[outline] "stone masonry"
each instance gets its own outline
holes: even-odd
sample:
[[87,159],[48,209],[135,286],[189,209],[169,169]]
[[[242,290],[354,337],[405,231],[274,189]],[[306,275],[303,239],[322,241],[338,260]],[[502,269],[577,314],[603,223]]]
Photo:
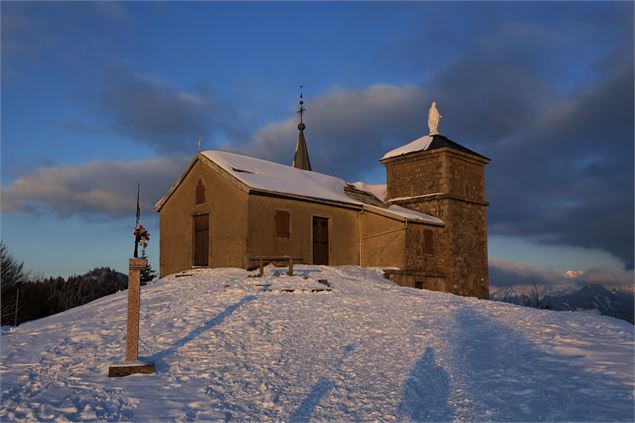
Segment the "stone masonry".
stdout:
[[126,346],[126,361],[134,361],[138,360],[139,328],[140,304],[140,273],[142,268],[148,264],[147,259],[143,258],[130,258],[129,263],[128,292],[127,327]]
[[410,286],[417,283],[417,279],[423,279],[423,287],[468,296],[487,298],[489,294],[487,247],[487,231],[484,177],[484,169],[490,160],[468,150],[447,147],[413,152],[382,160],[387,172],[387,202],[440,217],[447,225],[435,232],[435,254],[426,261],[419,263],[421,256],[416,251],[416,236],[408,244],[413,257],[401,274],[391,278],[398,283]]

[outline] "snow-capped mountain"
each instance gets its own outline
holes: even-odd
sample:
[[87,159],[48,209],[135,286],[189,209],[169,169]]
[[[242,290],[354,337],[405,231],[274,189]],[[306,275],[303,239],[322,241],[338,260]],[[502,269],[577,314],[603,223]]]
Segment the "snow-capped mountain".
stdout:
[[533,286],[529,285],[502,289],[492,289],[490,293],[490,299],[525,306],[547,308],[560,311],[576,311],[589,312],[619,318],[633,323],[634,313],[634,297],[632,289],[625,288],[609,290],[601,285],[586,285],[579,288],[574,285],[559,285],[547,287],[538,287],[539,302],[536,302],[536,292]]
[[142,288],[140,355],[155,363],[157,374],[107,378],[109,364],[123,360],[125,339],[127,292],[120,292],[59,314],[2,330],[2,401],[0,416],[1,421],[191,421],[195,420],[292,421],[634,421],[633,325],[621,320],[582,313],[562,313],[397,286],[382,277],[381,270],[356,267],[297,266],[297,276],[288,277],[279,269],[268,267],[264,278],[257,278],[240,269],[205,269],[169,276]]

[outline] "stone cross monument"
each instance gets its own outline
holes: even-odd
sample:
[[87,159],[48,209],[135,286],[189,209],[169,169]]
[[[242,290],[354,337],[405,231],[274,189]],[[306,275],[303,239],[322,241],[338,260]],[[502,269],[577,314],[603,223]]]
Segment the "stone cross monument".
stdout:
[[109,368],[108,376],[113,377],[121,377],[136,373],[150,374],[155,372],[154,363],[150,363],[139,360],[138,353],[139,338],[140,294],[140,272],[148,263],[147,259],[143,258],[129,258],[128,294],[127,317],[127,327],[126,346],[125,361],[121,363],[113,363]]
[[126,361],[138,361],[139,330],[140,300],[140,270],[148,264],[147,258],[130,258],[129,263],[128,294],[127,323],[126,352],[125,357]]
[[148,260],[144,257],[138,259],[138,245],[141,243],[144,248],[144,255],[149,237],[148,232],[139,223],[140,214],[139,199],[139,186],[138,189],[135,234],[134,258],[129,258],[128,291],[127,318],[127,328],[125,361],[122,363],[113,363],[109,368],[108,377],[115,377],[127,376],[136,373],[142,373],[147,374],[154,373],[154,363],[149,363],[140,361],[138,356],[140,311],[140,282],[141,270],[148,265]]

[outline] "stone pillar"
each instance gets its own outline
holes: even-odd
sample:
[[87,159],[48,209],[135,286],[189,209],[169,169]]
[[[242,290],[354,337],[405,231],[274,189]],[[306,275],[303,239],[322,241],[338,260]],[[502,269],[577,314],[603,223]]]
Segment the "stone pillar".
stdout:
[[139,330],[140,302],[140,275],[141,269],[145,267],[148,263],[147,259],[143,258],[130,258],[129,262],[128,291],[127,333],[126,348],[126,352],[125,361],[138,361]]
[[143,258],[130,258],[129,263],[128,294],[127,327],[126,348],[125,361],[122,363],[114,363],[109,366],[108,377],[122,377],[137,373],[146,374],[154,373],[155,370],[153,362],[140,361],[138,356],[139,334],[140,302],[140,275],[141,271],[148,263],[147,259]]

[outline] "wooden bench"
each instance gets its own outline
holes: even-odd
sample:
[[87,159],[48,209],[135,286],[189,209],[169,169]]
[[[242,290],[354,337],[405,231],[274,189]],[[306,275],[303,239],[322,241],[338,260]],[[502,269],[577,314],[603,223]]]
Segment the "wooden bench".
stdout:
[[266,261],[268,263],[285,261],[288,262],[288,267],[289,269],[287,273],[289,276],[293,276],[293,261],[302,261],[302,258],[294,258],[288,255],[282,255],[280,256],[256,256],[251,259],[253,261],[257,261],[259,265],[259,277],[264,277],[264,266]]

